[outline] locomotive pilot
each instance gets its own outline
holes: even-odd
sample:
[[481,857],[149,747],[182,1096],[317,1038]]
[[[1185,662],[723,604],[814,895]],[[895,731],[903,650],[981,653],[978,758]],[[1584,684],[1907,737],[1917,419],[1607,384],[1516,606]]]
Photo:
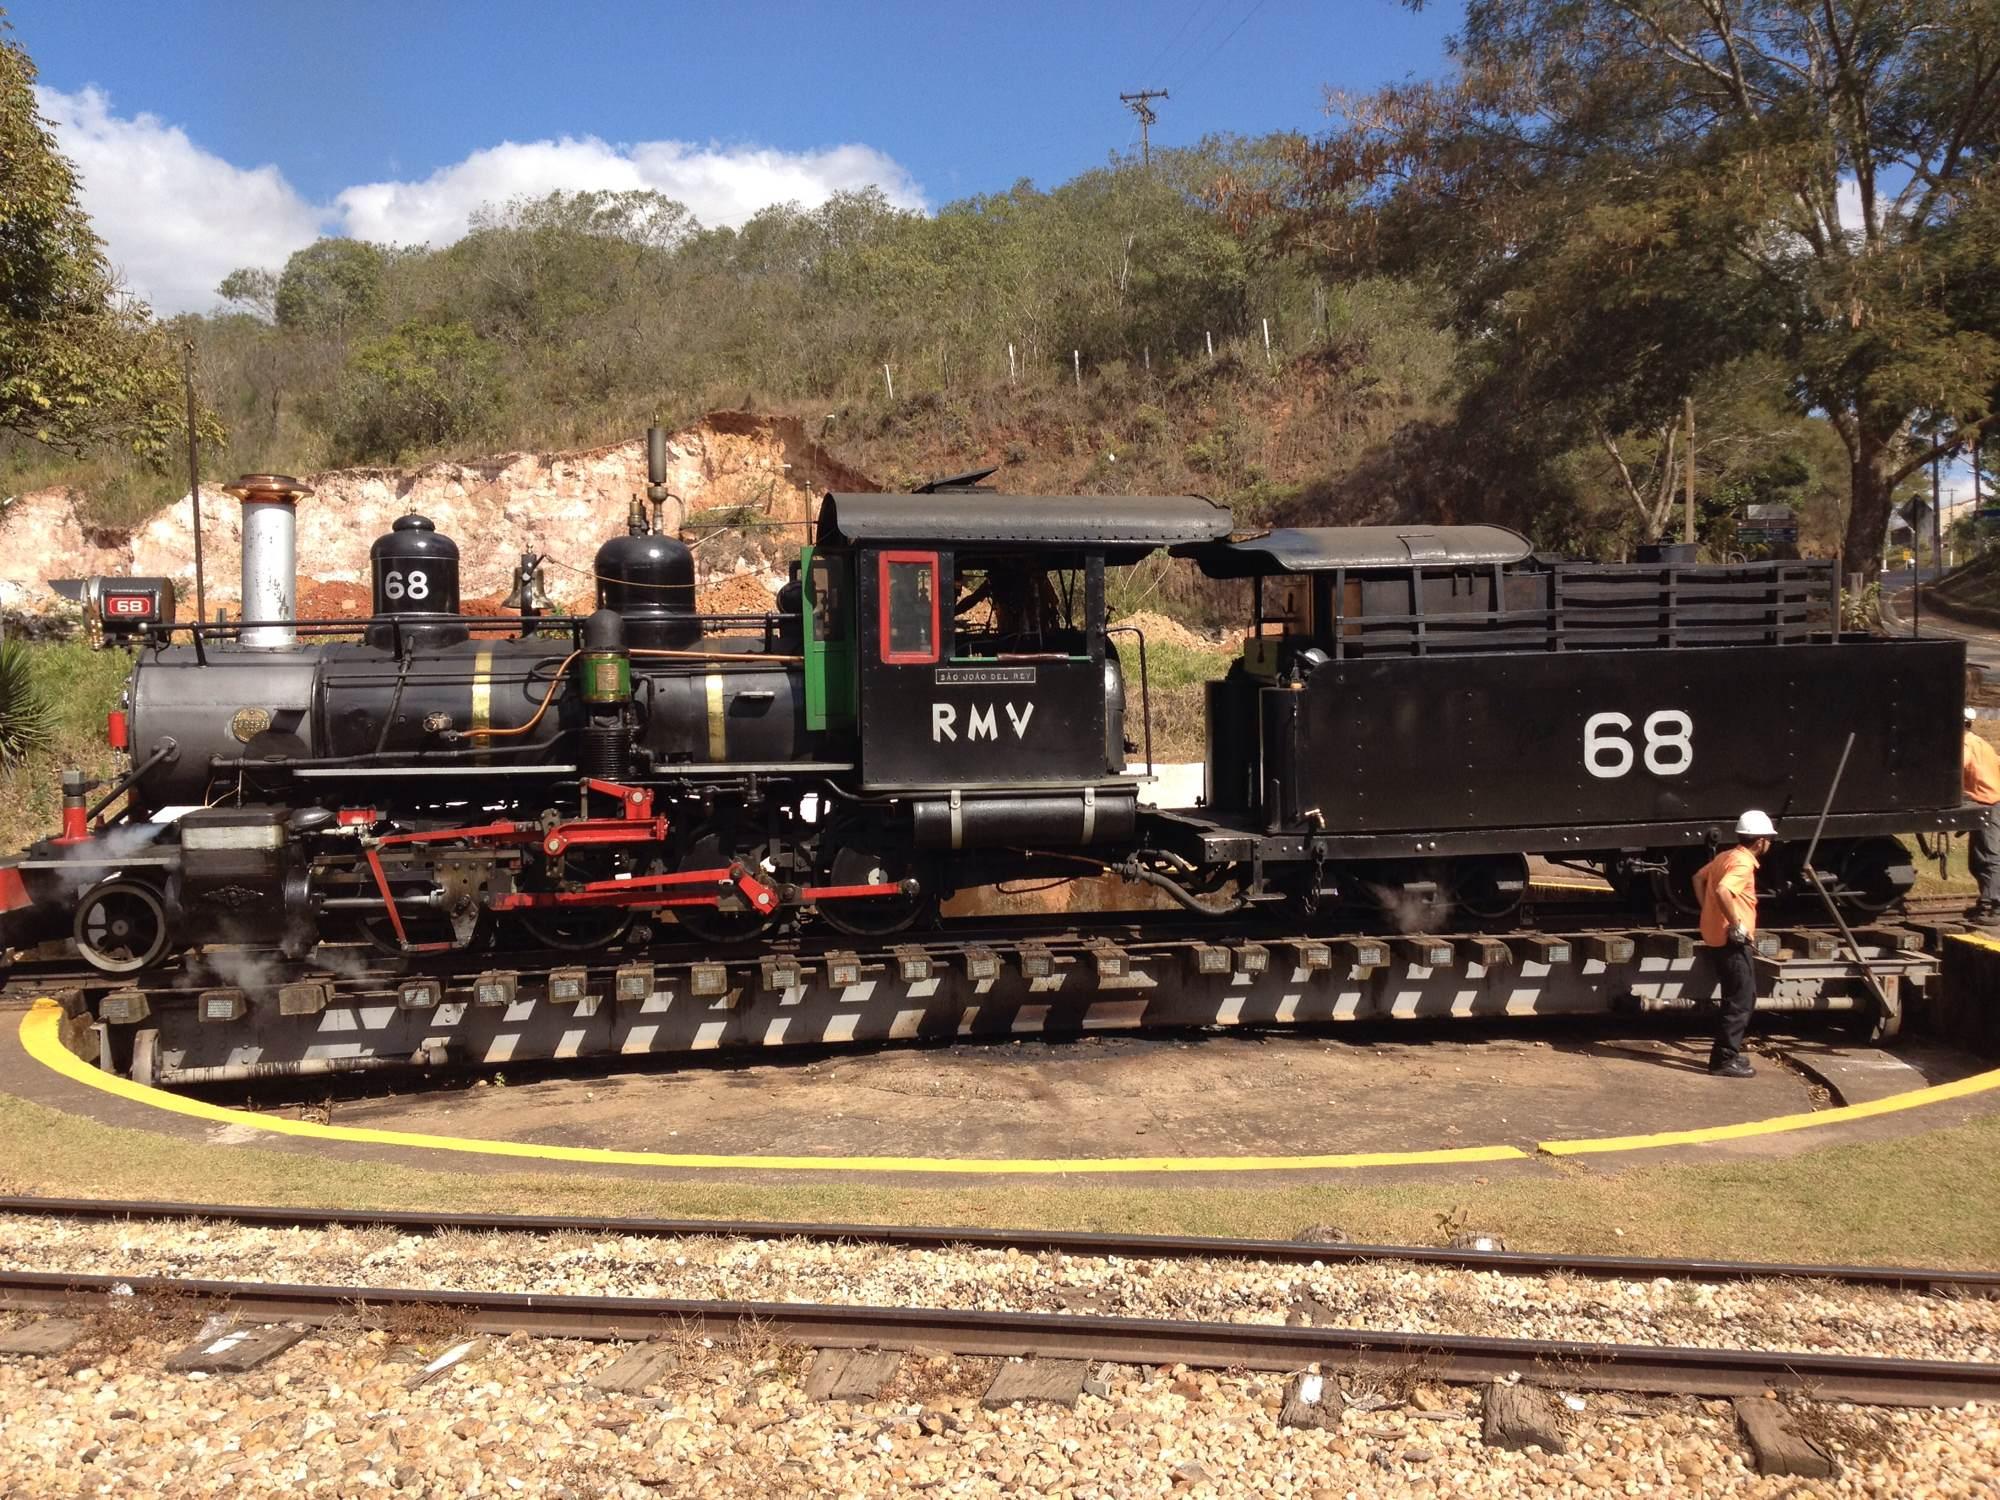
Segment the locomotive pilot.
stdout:
[[1714,1075],[1733,1078],[1754,1077],[1754,1069],[1742,1052],[1756,997],[1753,958],[1757,915],[1756,874],[1760,857],[1768,851],[1777,831],[1768,816],[1759,810],[1747,810],[1734,827],[1737,841],[1704,866],[1694,877],[1694,888],[1701,905],[1700,928],[1710,967],[1720,985],[1721,1010],[1707,1070]]

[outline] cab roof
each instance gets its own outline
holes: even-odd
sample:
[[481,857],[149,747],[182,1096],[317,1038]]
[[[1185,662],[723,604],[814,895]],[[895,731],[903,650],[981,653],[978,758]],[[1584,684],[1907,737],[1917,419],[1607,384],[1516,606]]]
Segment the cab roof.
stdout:
[[1530,541],[1510,529],[1495,525],[1387,525],[1340,527],[1281,528],[1240,537],[1175,546],[1174,555],[1192,558],[1206,575],[1217,578],[1240,578],[1281,573],[1509,564],[1525,561],[1532,552]]
[[816,529],[817,545],[910,543],[954,546],[990,544],[1017,548],[1080,549],[1143,553],[1159,547],[1183,547],[1228,537],[1232,523],[1229,508],[1199,496],[1022,496],[983,491],[946,491],[928,494],[872,493],[828,493],[821,506]]

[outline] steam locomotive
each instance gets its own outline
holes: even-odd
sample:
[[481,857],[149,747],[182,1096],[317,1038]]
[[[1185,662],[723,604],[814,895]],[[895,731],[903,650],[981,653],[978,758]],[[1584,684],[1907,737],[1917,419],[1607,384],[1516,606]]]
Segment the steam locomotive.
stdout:
[[[107,729],[124,771],[104,786],[66,773],[62,831],[0,865],[0,948],[68,937],[97,970],[135,974],[205,944],[246,944],[301,958],[323,941],[362,938],[398,953],[446,953],[499,943],[587,949],[688,937],[713,947],[805,922],[876,938],[930,922],[951,889],[1012,878],[1115,874],[1217,919],[1275,904],[1328,921],[1425,928],[1504,921],[1523,898],[1531,855],[1589,868],[1655,921],[1685,909],[1691,872],[1746,805],[1771,809],[1785,841],[1764,870],[1774,892],[1799,888],[1804,839],[1824,821],[1815,865],[1839,902],[1867,913],[1895,904],[1914,876],[1898,834],[1963,826],[1957,760],[1963,645],[1844,633],[1830,564],[1563,563],[1494,525],[1235,530],[1228,510],[1200,497],[1020,497],[983,489],[986,470],[902,494],[830,494],[769,614],[698,614],[692,554],[635,498],[627,530],[595,553],[595,611],[579,618],[538,612],[534,559],[523,559],[511,617],[461,613],[457,545],[420,515],[405,516],[371,548],[372,612],[366,622],[294,619],[293,508],[307,490],[281,475],[243,479],[245,620],[179,625],[166,580],[98,579],[74,587],[107,641],[136,647],[134,672]],[[1241,655],[1209,690],[1205,795],[1193,808],[1146,806],[1153,729],[1144,634],[1109,623],[1107,579],[1162,548],[1217,578],[1247,580],[1250,610]],[[664,436],[653,430],[650,496],[663,496]],[[1128,722],[1126,681],[1137,675],[1141,713]]]

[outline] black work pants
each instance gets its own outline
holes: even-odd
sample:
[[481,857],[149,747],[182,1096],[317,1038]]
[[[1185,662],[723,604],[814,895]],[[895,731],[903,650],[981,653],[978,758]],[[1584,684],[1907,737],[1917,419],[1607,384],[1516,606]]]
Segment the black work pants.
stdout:
[[1978,886],[1980,906],[1989,910],[2000,905],[2000,803],[1987,807],[1985,821],[1970,831],[1969,864],[1970,872]]
[[1711,971],[1720,985],[1720,1011],[1710,1060],[1711,1066],[1725,1064],[1742,1053],[1756,998],[1752,947],[1748,944],[1731,943],[1718,946],[1703,946]]

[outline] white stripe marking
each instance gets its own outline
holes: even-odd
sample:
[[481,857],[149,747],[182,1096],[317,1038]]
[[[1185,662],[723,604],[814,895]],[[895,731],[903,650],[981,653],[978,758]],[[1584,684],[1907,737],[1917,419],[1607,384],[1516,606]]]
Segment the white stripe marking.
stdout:
[[1239,1023],[1245,997],[1239,996],[1231,996],[1224,999],[1217,1012],[1216,1025],[1234,1025]]
[[490,1043],[486,1052],[485,1061],[492,1063],[506,1062],[512,1058],[514,1050],[520,1039],[518,1034],[511,1033],[495,1037]]
[[726,1021],[711,1021],[698,1024],[690,1050],[714,1050],[720,1047],[722,1037],[727,1025]]
[[1142,1024],[1147,1002],[1143,1000],[1093,1002],[1086,1010],[1082,1024],[1085,1030],[1134,1028]]
[[764,1038],[764,1045],[769,1046],[783,1045],[790,1025],[790,1018],[782,1017],[773,1020],[767,1026]]
[[1018,1033],[1029,1033],[1042,1031],[1045,1027],[1047,1017],[1050,1007],[1046,1005],[1028,1005],[1020,1008],[1011,1024],[1011,1031]]
[[[921,1008],[900,1010],[896,1014],[890,1025],[889,1034],[890,1038],[906,1038],[916,1036],[925,1011]],[[925,983],[935,984],[934,980]]]
[[659,1029],[657,1025],[646,1024],[632,1026],[628,1031],[620,1049],[623,1054],[640,1054],[651,1050]]
[[858,1021],[858,1014],[850,1012],[832,1016],[828,1022],[823,1035],[823,1041],[830,1043],[836,1043],[852,1041]]

